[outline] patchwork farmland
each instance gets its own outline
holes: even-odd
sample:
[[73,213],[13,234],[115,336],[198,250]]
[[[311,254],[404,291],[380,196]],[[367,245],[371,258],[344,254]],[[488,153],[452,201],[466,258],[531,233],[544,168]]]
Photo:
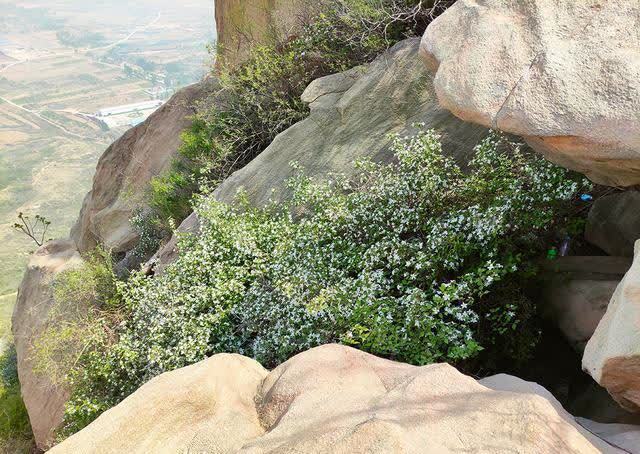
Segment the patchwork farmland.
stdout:
[[122,1],[120,5],[89,5],[78,0],[30,1],[0,0],[0,338],[7,320],[24,267],[36,244],[12,230],[18,212],[43,215],[52,222],[49,237],[64,237],[77,217],[82,199],[90,187],[93,170],[100,155],[108,145],[129,127],[151,113],[152,109],[126,112],[105,122],[94,117],[98,111],[124,105],[164,99],[181,86],[196,80],[205,73],[209,59],[205,45],[213,40],[214,32],[211,28],[212,2],[197,0],[178,3],[164,0],[131,3]]

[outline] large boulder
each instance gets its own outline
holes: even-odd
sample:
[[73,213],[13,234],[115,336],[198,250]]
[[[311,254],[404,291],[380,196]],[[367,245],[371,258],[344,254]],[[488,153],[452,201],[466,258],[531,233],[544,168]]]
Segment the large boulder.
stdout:
[[[443,150],[463,163],[467,161],[474,147],[487,133],[486,128],[463,122],[438,105],[434,90],[432,75],[418,59],[419,39],[409,39],[399,43],[368,65],[318,79],[312,82],[301,97],[310,105],[310,116],[279,134],[265,150],[246,166],[226,179],[212,195],[222,202],[232,203],[241,187],[246,190],[250,201],[257,206],[266,204],[269,199],[282,200],[291,194],[285,182],[296,173],[289,163],[296,161],[309,176],[322,178],[336,172],[348,174],[354,171],[354,161],[368,157],[378,161],[388,161],[392,156],[389,151],[390,133],[409,134],[414,123],[424,123],[427,128],[434,128],[442,134]],[[156,256],[161,268],[176,257],[176,241],[174,237]],[[198,227],[194,214],[184,222],[179,231],[194,232]]]
[[609,304],[606,312],[586,346],[582,362],[583,368],[625,408],[631,411],[640,411],[640,240],[635,245],[635,254],[633,264],[616,289]]
[[327,345],[301,353],[269,373],[252,360],[234,355],[217,355],[196,365],[165,374],[151,381],[119,405],[104,414],[88,427],[51,450],[52,454],[123,452],[133,453],[194,452],[207,453],[240,452],[377,453],[472,452],[591,453],[622,452],[583,429],[545,389],[506,375],[480,383],[444,363],[420,367],[388,361],[348,347]]
[[104,414],[89,427],[52,449],[50,453],[177,453],[181,452],[208,453],[220,453],[235,452],[249,439],[261,436],[264,432],[253,399],[268,372],[254,360],[239,355],[220,354],[197,364],[156,377],[120,404]]
[[459,0],[429,25],[423,38],[421,50],[429,66],[437,69],[435,85],[440,104],[462,119],[523,136],[533,148],[558,164],[583,173],[596,182],[609,185],[629,186],[640,183],[640,15],[640,4],[635,0],[608,2],[589,0],[559,2],[555,0],[484,0]]
[[138,235],[129,222],[134,210],[143,205],[143,198],[151,179],[167,169],[175,155],[181,142],[180,133],[191,124],[190,116],[195,113],[194,104],[210,90],[215,81],[206,80],[200,83],[182,89],[141,124],[129,130],[109,147],[101,157],[97,165],[92,189],[85,198],[78,221],[71,231],[71,237],[81,252],[88,251],[101,244],[115,253],[126,252],[134,246],[138,239]]
[[624,257],[594,256],[568,256],[544,263],[547,278],[543,291],[544,313],[554,322],[570,343],[577,351],[582,352],[587,342],[593,334],[598,324],[604,315],[610,300],[616,288],[631,265],[631,259]]
[[588,241],[613,256],[633,256],[633,247],[636,240],[640,238],[640,192],[633,190],[607,195],[596,200],[589,212],[585,232],[585,236]]
[[354,162],[365,157],[382,162],[391,159],[389,133],[406,134],[413,130],[412,124],[421,123],[442,133],[443,151],[466,163],[474,147],[487,133],[486,129],[459,120],[438,105],[433,85],[432,75],[421,63],[418,57],[419,39],[409,39],[399,43],[367,66],[355,68],[344,73],[327,76],[313,81],[301,96],[310,106],[310,116],[278,135],[266,149],[245,167],[237,171],[224,181],[213,195],[219,200],[232,203],[240,187],[246,190],[250,201],[256,205],[264,205],[271,199],[284,199],[291,193],[284,183],[296,173],[290,164],[296,161],[308,176],[322,178],[336,172],[347,174],[354,172]]
[[34,371],[33,345],[46,327],[50,312],[54,304],[52,282],[59,273],[78,265],[82,262],[73,242],[67,240],[50,242],[38,249],[31,258],[19,290],[12,320],[12,329],[18,361],[17,368],[24,402],[28,412],[36,443],[41,448],[45,448],[53,441],[54,431],[62,421],[64,410],[64,404],[68,398],[67,391],[54,382],[47,375]]
[[[608,424],[596,422],[585,418],[576,418],[576,422],[581,426],[593,434],[604,440],[612,446],[626,452],[633,454],[640,454],[640,426],[633,424],[620,424],[618,423]],[[518,378],[503,374],[499,374],[494,376],[479,380],[479,383],[494,390],[514,392],[528,394],[535,394],[548,400],[558,412],[568,418],[572,417],[562,407],[558,401],[543,387],[535,383],[527,382]]]

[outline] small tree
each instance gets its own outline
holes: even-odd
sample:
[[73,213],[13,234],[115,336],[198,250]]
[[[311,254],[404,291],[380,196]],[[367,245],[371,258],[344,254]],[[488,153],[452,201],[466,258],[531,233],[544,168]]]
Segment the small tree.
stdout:
[[45,241],[45,236],[51,223],[44,217],[37,214],[35,215],[35,219],[33,222],[30,217],[25,215],[21,212],[17,215],[20,222],[13,224],[13,228],[32,239],[37,245],[39,247],[43,245]]

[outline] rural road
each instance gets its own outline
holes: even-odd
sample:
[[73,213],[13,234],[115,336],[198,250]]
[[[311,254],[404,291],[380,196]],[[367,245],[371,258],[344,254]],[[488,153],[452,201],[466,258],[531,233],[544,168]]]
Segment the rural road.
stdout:
[[[146,30],[157,23],[161,18],[163,14],[161,10],[154,19],[145,25],[137,27],[125,37],[108,45],[99,47],[83,49],[79,50],[85,54],[92,51],[107,50],[129,41],[135,34]],[[48,54],[35,58],[21,60],[11,63],[1,68],[0,69],[0,73],[5,71],[14,66],[31,61],[53,58],[68,55],[75,55],[75,51],[68,51]]]
[[154,25],[161,19],[162,15],[162,11],[160,11],[155,18],[150,22],[144,26],[138,27],[127,35],[126,37],[106,46],[85,49],[84,52],[87,52],[101,50],[106,50],[114,47],[118,45],[126,42],[130,39],[136,34],[146,30],[150,27]]

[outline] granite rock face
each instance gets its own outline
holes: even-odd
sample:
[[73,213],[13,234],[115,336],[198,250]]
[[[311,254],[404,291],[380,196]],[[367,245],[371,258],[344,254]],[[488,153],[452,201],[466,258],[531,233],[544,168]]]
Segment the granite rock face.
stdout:
[[220,60],[217,65],[234,66],[246,59],[252,46],[271,42],[275,42],[276,38],[283,40],[295,33],[296,27],[308,17],[321,1],[311,2],[307,0],[215,0],[216,30],[217,34]]
[[[399,43],[367,66],[356,67],[343,73],[330,75],[313,81],[301,96],[310,105],[310,116],[279,134],[269,146],[245,167],[235,172],[222,183],[213,194],[216,199],[228,203],[233,203],[239,190],[244,188],[250,201],[257,206],[265,205],[269,199],[284,200],[291,194],[285,182],[296,174],[290,163],[296,161],[309,177],[325,178],[332,173],[353,174],[355,161],[366,158],[387,163],[391,158],[389,133],[410,134],[415,123],[423,123],[425,128],[435,128],[442,136],[443,150],[463,164],[467,162],[473,148],[487,133],[487,128],[463,122],[438,105],[433,85],[433,75],[424,66],[418,57],[419,39],[409,39]],[[160,269],[176,257],[176,241],[174,237],[155,257]],[[178,230],[193,233],[199,227],[196,217],[192,214]]]
[[609,304],[606,312],[586,346],[582,362],[583,368],[625,408],[630,411],[640,412],[640,240],[635,244],[635,254],[633,264],[616,289]]
[[54,304],[52,284],[56,276],[64,271],[80,265],[82,261],[73,242],[67,240],[50,242],[38,249],[31,258],[19,290],[17,300],[12,319],[12,329],[18,361],[17,365],[22,394],[29,416],[36,444],[44,450],[53,440],[53,431],[62,421],[65,403],[68,398],[68,392],[54,382],[48,376],[34,372],[33,353],[33,346],[46,327],[49,319],[49,314]]
[[194,104],[215,85],[215,81],[207,80],[181,90],[144,122],[128,131],[107,149],[98,162],[91,191],[85,197],[79,218],[71,233],[71,237],[80,252],[92,250],[98,243],[114,253],[125,252],[132,248],[138,240],[138,236],[129,221],[134,210],[140,207],[150,180],[167,169],[175,155],[181,142],[180,133],[191,124],[190,116],[195,113]]
[[433,128],[442,134],[443,151],[466,163],[474,147],[487,133],[486,128],[463,122],[438,105],[433,86],[432,75],[423,65],[418,57],[419,39],[409,39],[399,43],[368,65],[318,79],[312,82],[301,97],[310,105],[310,116],[278,135],[270,145],[250,163],[227,178],[213,194],[219,200],[232,203],[240,187],[245,189],[251,202],[258,206],[266,203],[270,198],[281,199],[290,195],[284,183],[296,173],[290,164],[294,160],[310,177],[325,177],[332,173],[354,173],[354,161],[365,158],[386,162],[392,158],[388,148],[391,141],[388,135],[393,133],[406,134],[411,132],[414,123],[424,123],[426,128]]
[[597,183],[615,186],[628,186],[640,183],[640,26],[640,3],[634,0],[607,2],[592,0],[561,2],[553,0],[460,0],[430,24],[422,40],[421,53],[429,66],[436,71],[435,88],[440,104],[462,119],[522,136],[532,148],[558,164],[583,173]]
[[610,300],[616,288],[630,267],[632,262],[631,258],[623,257],[597,256],[566,256],[544,263],[547,278],[543,293],[544,312],[556,325],[576,351],[583,353],[586,344],[593,334],[598,324],[606,312]]
[[218,453],[236,452],[247,453],[290,452],[326,453],[522,452],[535,453],[610,453],[622,452],[583,429],[543,387],[506,375],[496,376],[479,382],[444,363],[420,367],[392,362],[345,346],[325,345],[297,355],[269,373],[254,361],[237,355],[218,355],[195,365],[159,376],[142,387],[119,405],[105,413],[89,426],[51,450],[51,454],[120,452],[137,453],[165,453],[185,452]]

